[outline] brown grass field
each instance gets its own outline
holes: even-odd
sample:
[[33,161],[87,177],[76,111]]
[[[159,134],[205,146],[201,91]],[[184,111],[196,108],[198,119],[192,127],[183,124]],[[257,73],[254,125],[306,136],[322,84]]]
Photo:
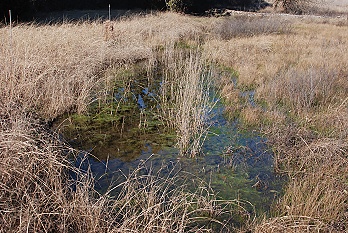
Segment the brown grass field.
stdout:
[[[341,4],[339,16],[298,16],[264,13],[244,13],[234,12],[229,17],[196,17],[168,12],[129,16],[107,23],[101,21],[69,22],[48,25],[22,24],[0,28],[0,211],[0,232],[215,232],[213,222],[220,226],[222,232],[342,232],[348,231],[348,157],[348,12]],[[288,178],[282,195],[272,208],[271,216],[257,219],[247,217],[244,225],[239,227],[223,223],[221,217],[233,218],[247,215],[239,202],[235,200],[221,202],[216,200],[208,185],[202,183],[193,191],[187,192],[184,184],[168,190],[180,176],[160,177],[154,171],[143,177],[141,167],[125,178],[125,182],[116,187],[120,190],[118,196],[111,196],[111,190],[104,195],[94,191],[92,174],[76,169],[68,160],[79,153],[60,141],[58,135],[48,126],[58,117],[66,113],[84,113],[92,102],[103,99],[113,80],[107,74],[131,68],[140,64],[150,80],[160,68],[169,84],[164,90],[161,104],[168,107],[157,113],[167,127],[177,131],[178,145],[184,155],[197,156],[207,129],[202,117],[209,109],[208,98],[202,85],[209,77],[202,77],[200,70],[210,67],[207,72],[213,74],[208,83],[217,88],[226,104],[226,114],[232,117],[239,116],[247,127],[255,127],[264,133],[273,149],[275,172]],[[256,106],[250,106],[239,94],[246,90],[254,90]],[[237,83],[233,83],[230,75],[226,70],[237,76]],[[168,102],[167,96],[171,96],[173,102]]]

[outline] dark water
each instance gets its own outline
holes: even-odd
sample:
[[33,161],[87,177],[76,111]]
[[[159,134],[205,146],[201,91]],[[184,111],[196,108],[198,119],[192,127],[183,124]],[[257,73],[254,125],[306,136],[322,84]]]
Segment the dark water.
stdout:
[[[99,159],[91,157],[86,157],[83,151],[80,156],[86,159],[76,162],[76,166],[86,169],[90,167],[96,179],[96,188],[102,192],[106,190],[112,183],[118,182],[119,177],[129,174],[141,164],[143,163],[155,170],[164,166],[179,166],[182,173],[189,173],[197,177],[206,181],[214,189],[217,194],[218,198],[226,200],[238,199],[250,202],[254,207],[258,213],[268,213],[271,205],[278,196],[281,189],[281,180],[277,179],[273,172],[273,156],[266,144],[266,139],[260,136],[257,132],[239,131],[237,121],[230,122],[225,118],[223,113],[224,109],[221,104],[217,104],[213,111],[212,124],[209,134],[204,144],[202,154],[193,159],[179,156],[178,150],[173,147],[175,146],[161,145],[152,141],[150,134],[148,139],[145,137],[140,146],[138,145],[136,149],[130,152],[127,159],[123,153],[122,157],[117,158],[118,150],[124,150],[119,145],[112,150],[105,148],[105,152],[108,156],[103,156]],[[141,108],[146,105],[140,97],[136,100]],[[133,145],[128,143],[127,148]],[[103,151],[99,149],[98,154]]]
[[[238,120],[231,122],[224,117],[224,105],[217,99],[212,99],[216,104],[209,117],[211,126],[200,155],[195,158],[188,158],[180,156],[175,146],[175,136],[162,134],[155,124],[151,126],[155,129],[148,132],[138,130],[142,118],[146,118],[151,112],[151,107],[156,108],[156,91],[145,88],[147,84],[134,82],[131,86],[132,91],[127,98],[122,87],[113,95],[114,101],[127,100],[135,106],[136,111],[126,110],[115,115],[121,115],[126,111],[128,115],[121,116],[121,126],[89,130],[92,128],[86,125],[85,130],[77,129],[76,134],[82,136],[78,143],[74,141],[77,136],[72,134],[68,140],[72,145],[81,150],[79,158],[75,161],[75,165],[83,170],[91,169],[96,179],[95,188],[101,192],[105,192],[111,184],[116,184],[122,182],[122,177],[126,176],[141,165],[147,166],[153,171],[159,170],[164,174],[166,170],[160,169],[166,166],[169,173],[172,166],[183,174],[189,174],[205,181],[216,193],[218,198],[225,200],[232,200],[237,199],[251,203],[249,210],[261,214],[269,212],[272,204],[277,198],[281,190],[282,180],[278,179],[273,172],[273,156],[266,143],[267,139],[263,138],[258,132],[239,129],[239,124]],[[242,92],[242,97],[246,99],[249,105],[255,107],[254,91]],[[87,139],[94,137],[102,139],[86,143]],[[86,154],[93,154],[95,157]]]

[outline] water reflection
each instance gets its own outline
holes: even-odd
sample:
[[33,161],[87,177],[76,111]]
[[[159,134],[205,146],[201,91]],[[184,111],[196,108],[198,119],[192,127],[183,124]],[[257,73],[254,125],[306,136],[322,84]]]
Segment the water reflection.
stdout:
[[[108,129],[104,128],[97,135],[105,134],[106,136],[96,144],[86,144],[82,139],[77,146],[84,149],[74,164],[82,169],[90,169],[96,178],[96,188],[103,193],[111,184],[120,183],[125,175],[129,174],[144,162],[153,170],[162,170],[163,165],[168,166],[175,164],[183,174],[188,173],[205,180],[218,194],[220,199],[241,199],[251,202],[260,213],[267,212],[280,191],[282,182],[273,174],[273,158],[264,138],[254,131],[240,131],[238,127],[238,120],[230,122],[224,117],[224,106],[218,99],[214,99],[215,106],[210,117],[210,132],[204,143],[201,155],[193,159],[181,157],[174,146],[175,136],[163,134],[154,125],[152,130],[147,132],[141,132],[138,125],[142,123],[138,121],[124,115],[120,126]],[[151,92],[149,88],[132,89],[131,96],[126,100],[125,89],[120,88],[114,96],[115,101],[130,101],[139,108],[131,110],[129,115],[146,114],[151,102],[155,102],[155,92]],[[247,98],[251,106],[255,105],[254,98],[254,91],[243,92],[243,97]],[[88,152],[98,157],[87,156]],[[149,121],[146,126],[150,127]]]
[[[141,148],[136,148],[139,152],[138,157],[134,156],[130,159],[117,158],[100,160],[89,157],[88,162],[94,175],[97,179],[96,187],[100,190],[106,190],[109,185],[118,181],[124,174],[128,174],[138,167],[140,163],[146,162],[154,170],[159,169],[165,165],[180,163],[180,171],[192,174],[202,179],[206,180],[217,193],[219,198],[224,199],[239,199],[246,200],[252,203],[260,213],[267,212],[280,191],[281,187],[281,181],[273,174],[273,158],[266,144],[266,140],[255,132],[238,132],[238,121],[231,122],[227,121],[223,114],[223,107],[219,106],[214,110],[213,125],[211,128],[211,132],[205,142],[203,149],[203,154],[193,159],[178,156],[178,152],[174,147],[155,144],[152,142],[145,142]],[[108,147],[106,153],[114,154],[118,152],[111,152]]]

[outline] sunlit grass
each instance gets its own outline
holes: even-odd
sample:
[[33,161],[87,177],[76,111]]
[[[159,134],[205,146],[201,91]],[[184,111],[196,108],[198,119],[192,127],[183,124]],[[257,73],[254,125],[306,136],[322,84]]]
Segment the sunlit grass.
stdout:
[[[9,27],[0,28],[0,75],[0,126],[1,212],[0,223],[3,230],[9,232],[30,231],[35,232],[57,230],[61,232],[149,232],[192,231],[210,232],[214,221],[227,231],[238,230],[232,225],[224,225],[219,218],[226,213],[231,219],[237,218],[234,207],[241,211],[239,216],[247,216],[247,228],[261,232],[287,231],[337,231],[347,229],[347,176],[348,96],[347,67],[348,31],[345,19],[315,18],[306,19],[296,18],[286,19],[287,30],[278,25],[284,19],[274,15],[266,19],[252,18],[234,33],[233,17],[222,21],[214,18],[194,17],[171,13],[159,13],[120,19],[111,23],[113,28],[105,39],[105,25],[100,21],[43,25],[16,25],[11,32]],[[263,220],[255,229],[255,223],[236,200],[219,205],[208,185],[204,190],[200,187],[192,192],[185,192],[182,186],[170,190],[177,176],[163,177],[144,167],[125,177],[126,181],[120,185],[121,195],[117,197],[99,194],[94,189],[91,174],[82,172],[72,166],[67,157],[75,152],[59,141],[59,137],[51,132],[47,124],[64,113],[85,113],[91,103],[104,102],[112,89],[116,78],[126,83],[135,76],[125,73],[141,63],[142,72],[150,82],[157,75],[162,75],[164,87],[158,100],[162,107],[157,113],[165,126],[176,130],[177,144],[183,155],[197,156],[209,126],[206,121],[213,103],[209,102],[209,85],[214,84],[225,103],[227,115],[240,117],[246,126],[261,127],[275,151],[275,171],[289,178],[282,197],[275,205],[272,218]],[[255,106],[245,101],[244,91],[255,91]],[[78,179],[69,179],[69,172],[77,175]],[[225,66],[225,74],[218,73]],[[264,30],[257,30],[264,25]]]

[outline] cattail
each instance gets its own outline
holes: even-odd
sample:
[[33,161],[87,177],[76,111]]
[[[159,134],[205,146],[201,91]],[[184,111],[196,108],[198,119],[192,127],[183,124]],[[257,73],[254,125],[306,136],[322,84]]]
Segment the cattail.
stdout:
[[108,20],[104,22],[104,37],[105,41],[108,41],[109,39],[112,35],[114,29],[113,24],[110,20]]

